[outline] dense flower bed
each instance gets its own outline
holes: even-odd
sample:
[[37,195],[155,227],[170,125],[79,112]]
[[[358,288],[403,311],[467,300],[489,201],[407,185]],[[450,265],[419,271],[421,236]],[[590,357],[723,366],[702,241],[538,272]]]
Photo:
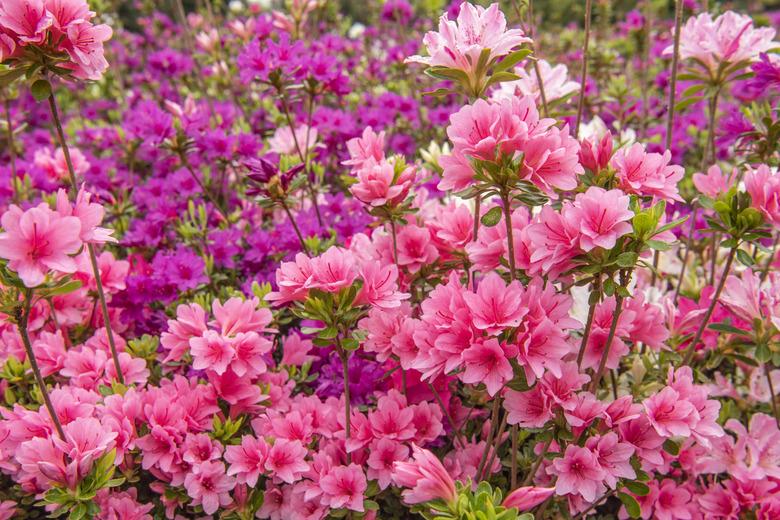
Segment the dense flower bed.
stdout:
[[674,11],[648,1],[616,20],[605,2],[586,1],[584,26],[548,27],[530,1],[486,5],[427,2],[388,0],[361,13],[370,25],[349,22],[331,1],[291,0],[280,6],[205,1],[191,13],[177,0],[162,10],[139,0],[133,29],[104,2],[93,12],[84,0],[3,0],[0,4],[0,212],[0,518],[143,519],[428,519],[639,518],[649,519],[780,518],[780,263],[777,258],[780,220],[780,60],[776,13],[743,14],[677,0]]

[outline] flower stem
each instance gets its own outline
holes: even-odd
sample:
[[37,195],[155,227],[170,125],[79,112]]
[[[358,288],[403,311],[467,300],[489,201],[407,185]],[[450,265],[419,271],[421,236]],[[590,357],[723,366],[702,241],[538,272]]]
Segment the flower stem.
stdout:
[[351,464],[351,454],[348,450],[346,445],[349,441],[351,437],[351,401],[349,383],[349,368],[348,364],[349,360],[349,353],[342,348],[341,341],[338,337],[336,338],[338,349],[338,353],[342,363],[344,395],[345,401],[345,448],[347,464]]
[[304,164],[304,174],[306,177],[306,183],[319,224],[322,226],[323,222],[318,204],[315,190],[312,182],[309,176],[308,161],[308,130],[307,133],[307,142],[303,144],[306,148],[306,155],[304,155],[303,149],[298,141],[289,105],[287,101],[285,93],[282,91],[279,96],[283,111],[292,135],[296,150],[302,163]]
[[[598,298],[593,298],[590,295],[589,299],[592,298],[590,304],[582,339],[577,358],[577,362],[578,368],[581,367],[582,362],[592,328],[595,314],[595,310],[598,302]],[[592,293],[595,292],[600,291],[600,277],[597,277],[593,283]]]
[[518,436],[518,425],[513,425],[510,430],[511,442],[511,448],[512,452],[511,456],[510,481],[510,490],[514,490],[517,486],[517,464]]
[[764,370],[767,380],[770,396],[770,402],[774,417],[775,417],[777,426],[780,428],[780,415],[778,412],[777,401],[776,403],[774,387],[771,377],[769,366],[766,362],[764,365]]
[[714,294],[703,319],[693,339],[685,352],[683,359],[683,365],[690,365],[701,337],[709,322],[724,286],[732,264],[735,257],[738,246],[734,246],[730,251],[719,282]]
[[513,230],[512,226],[510,200],[508,191],[505,188],[501,193],[502,206],[503,206],[505,221],[507,237],[508,261],[510,273],[510,277],[513,282],[516,278],[515,253],[514,249]]
[[498,450],[502,442],[502,438],[507,425],[508,414],[504,413],[498,430],[494,438],[493,447],[492,451],[489,454],[481,475],[477,474],[481,481],[488,478],[490,473],[490,469],[494,462],[498,454]]
[[[103,288],[100,270],[98,264],[96,255],[93,244],[89,243],[87,247],[94,278],[96,282],[97,290],[103,316],[103,321],[113,361],[115,366],[117,379],[120,384],[124,385],[124,379],[120,364],[112,327]],[[78,191],[78,185],[68,146],[60,119],[54,92],[52,91],[48,98],[50,110],[54,121],[59,142],[64,155],[68,171],[71,187],[71,192],[75,201]]]
[[685,247],[685,251],[679,276],[673,302],[676,304],[679,296],[685,273],[692,246],[693,235],[695,230],[696,219],[698,210],[698,206],[694,203],[693,211],[691,217],[691,224]]
[[281,205],[294,229],[303,250],[306,255],[310,254],[302,234],[293,215],[288,206],[286,202],[282,201]]
[[611,346],[616,334],[617,327],[621,312],[624,298],[618,294],[615,297],[616,303],[612,321],[606,342],[598,368],[590,385],[590,392],[595,394],[595,393],[604,374]]
[[592,7],[592,0],[586,0],[585,7],[585,39],[582,50],[582,58],[581,75],[580,88],[576,121],[574,131],[574,137],[578,139],[583,114],[585,98],[585,89],[587,76],[588,62],[588,51],[591,29]]
[[446,408],[440,395],[432,383],[429,382],[428,385],[436,400],[444,416],[447,420],[457,439],[462,448],[465,448],[465,444],[463,440],[462,434],[460,430],[456,425],[448,409]]
[[498,417],[501,398],[497,395],[493,400],[490,423],[490,428],[488,432],[488,436],[486,440],[486,444],[479,463],[476,475],[477,479],[482,475],[493,441],[493,435],[496,430],[496,424],[498,421]]
[[673,125],[674,121],[676,97],[676,89],[679,59],[679,53],[683,12],[683,0],[675,0],[675,25],[674,34],[673,53],[671,67],[671,73],[670,88],[668,102],[667,123],[665,145],[666,150],[670,148],[672,141]]
[[51,401],[46,385],[41,373],[34,354],[28,332],[28,322],[31,310],[33,293],[32,289],[27,288],[24,292],[24,302],[22,311],[18,321],[18,328],[21,335],[27,358],[28,358],[38,386],[41,392],[45,405],[56,430],[61,439],[65,440],[65,436],[64,431]]
[[400,278],[400,267],[398,264],[398,252],[397,237],[397,233],[395,221],[391,217],[390,221],[391,235],[392,235],[393,253],[394,261],[398,270],[399,270],[398,274]]
[[527,486],[531,484],[538,470],[548,451],[553,439],[552,435],[551,438],[547,441],[543,447],[542,451],[532,467],[531,467],[522,484],[522,486]]
[[13,193],[13,200],[15,203],[19,203],[21,199],[19,181],[17,178],[16,157],[16,150],[13,126],[10,108],[10,101],[8,97],[4,97],[4,103],[5,115],[7,130],[7,137],[10,160],[10,164]]

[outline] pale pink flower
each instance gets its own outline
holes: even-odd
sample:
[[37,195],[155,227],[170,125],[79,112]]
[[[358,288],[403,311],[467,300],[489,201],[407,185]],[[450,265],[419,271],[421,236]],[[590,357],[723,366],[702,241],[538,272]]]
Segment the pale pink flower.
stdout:
[[408,194],[412,184],[416,177],[416,167],[407,165],[400,174],[396,176],[396,165],[392,162],[384,159],[378,162],[372,158],[368,158],[359,169],[354,170],[358,181],[350,187],[350,192],[363,203],[373,207],[400,203]]
[[475,294],[470,292],[464,293],[463,297],[472,310],[472,322],[477,329],[483,330],[488,334],[496,334],[504,329],[519,326],[528,309],[522,305],[523,288],[516,280],[506,285],[503,279],[495,272],[491,272],[480,281]]
[[694,173],[692,179],[695,186],[701,193],[711,198],[716,198],[725,193],[734,185],[737,177],[737,170],[733,169],[731,175],[725,175],[717,164],[709,167],[706,174],[700,173]]
[[11,57],[16,53],[17,47],[15,41],[9,36],[5,34],[0,33],[0,63]]
[[196,434],[188,433],[181,448],[182,450],[182,459],[194,466],[209,461],[220,459],[222,455],[223,447],[221,443],[212,439],[205,433]]
[[0,520],[11,520],[16,513],[17,509],[16,510],[17,503],[11,500],[8,500],[0,502]]
[[508,54],[515,48],[530,41],[519,28],[506,30],[506,20],[497,3],[492,4],[487,9],[467,2],[462,4],[456,21],[449,20],[447,14],[441,17],[439,23],[439,32],[428,32],[423,41],[430,56],[411,56],[406,59],[407,63],[414,62],[432,66],[441,66],[463,71],[471,77],[475,74],[480,55],[485,49],[489,50],[488,63]]
[[212,515],[220,508],[228,505],[233,501],[229,492],[236,486],[233,478],[226,475],[224,463],[217,461],[212,461],[199,464],[193,467],[191,472],[187,474],[184,480],[184,486],[188,494],[193,500],[193,505],[202,505],[204,513]]
[[554,494],[555,488],[547,488],[541,487],[527,486],[525,487],[519,487],[507,495],[502,504],[505,508],[515,508],[521,512],[532,509],[546,500]]
[[631,146],[619,149],[611,159],[610,164],[616,171],[615,176],[618,181],[618,187],[626,193],[669,201],[683,201],[679,195],[677,184],[684,177],[684,170],[681,166],[669,165],[671,158],[671,152],[667,150],[662,154],[647,152],[641,143],[636,143]]
[[536,219],[525,229],[529,242],[531,270],[534,274],[546,274],[554,279],[574,266],[573,259],[584,251],[580,248],[581,222],[579,212],[566,200],[559,211],[548,205],[544,206]]
[[691,511],[687,508],[691,503],[692,496],[690,492],[670,479],[664,479],[660,485],[658,490],[658,494],[654,505],[653,518],[660,520],[688,520],[692,518]]
[[776,226],[780,225],[780,174],[772,170],[765,164],[761,164],[755,169],[748,169],[745,178],[745,185],[746,191],[750,194],[752,206],[760,211],[772,224]]
[[283,354],[280,364],[290,366],[302,366],[308,362],[313,361],[316,357],[308,354],[314,346],[309,339],[302,339],[298,333],[292,333],[283,340]]
[[81,221],[81,229],[80,238],[82,242],[87,243],[99,244],[109,242],[117,242],[116,238],[112,237],[113,230],[99,226],[103,219],[105,211],[101,204],[90,202],[92,194],[88,192],[82,187],[78,192],[75,205],[71,205],[68,195],[64,189],[58,190],[57,194],[56,209],[59,214],[64,217],[75,216]]
[[406,441],[412,439],[415,433],[414,421],[414,410],[407,406],[404,399],[401,403],[390,394],[379,399],[377,405],[377,409],[369,413],[369,420],[374,438],[381,438],[393,440]]
[[630,198],[619,190],[607,190],[592,185],[585,193],[581,193],[576,196],[572,213],[579,218],[581,227],[580,246],[586,252],[598,247],[609,249],[614,247],[618,238],[630,232],[632,227],[629,221],[633,218],[634,214],[629,208]]
[[[680,40],[680,58],[685,59],[696,59],[713,73],[720,64],[757,60],[760,54],[778,46],[773,40],[777,31],[771,27],[755,28],[751,17],[731,11],[727,11],[714,19],[708,12],[689,18],[682,28]],[[665,54],[671,54],[673,50],[672,45],[663,50]]]
[[401,487],[408,488],[401,493],[406,504],[417,504],[436,499],[440,499],[448,503],[454,503],[457,498],[455,483],[450,475],[436,456],[429,451],[412,444],[412,460],[408,462],[396,462],[393,477],[395,484]]
[[90,21],[96,14],[89,10],[89,6],[85,0],[45,0],[46,9],[50,12],[54,19],[53,22],[54,27],[60,30],[68,29],[69,25]]
[[555,458],[547,472],[557,476],[555,490],[557,495],[565,495],[570,494],[581,495],[587,502],[593,502],[604,492],[605,488],[603,482],[607,474],[599,463],[596,454],[586,447],[580,447],[575,444],[569,444],[562,458]]
[[384,146],[385,144],[385,132],[381,131],[377,135],[370,126],[364,129],[361,137],[356,137],[347,141],[346,145],[350,155],[350,159],[342,162],[342,164],[350,166],[355,171],[362,169],[366,163],[372,160],[377,164],[381,164],[385,158]]
[[258,308],[260,301],[256,298],[244,299],[237,297],[228,298],[224,303],[216,299],[212,304],[212,312],[215,319],[212,325],[218,327],[222,335],[230,337],[242,333],[274,332],[267,328],[273,318],[270,310],[263,308]]
[[296,126],[294,133],[289,126],[277,128],[273,136],[269,138],[268,143],[270,150],[280,155],[298,155],[299,153],[304,154],[315,147],[317,143],[318,133],[316,128],[305,125]]
[[687,437],[691,435],[692,428],[699,422],[698,412],[691,402],[680,398],[680,394],[670,387],[666,387],[657,393],[651,396],[643,402],[648,418],[659,434],[665,437],[683,436]]
[[[568,69],[566,65],[560,64],[553,66],[547,61],[540,58],[537,62],[547,103],[564,98],[579,90],[579,82],[568,80]],[[493,99],[500,99],[518,96],[532,96],[537,103],[541,103],[541,91],[535,70],[532,66],[527,70],[521,67],[516,67],[514,71],[521,79],[514,81],[502,82],[493,95]]]
[[[69,176],[69,172],[63,149],[58,147],[54,152],[47,148],[43,148],[36,151],[34,157],[34,164],[45,172],[50,180],[57,182],[67,180]],[[90,169],[90,164],[79,148],[69,147],[69,152],[74,171],[77,178],[84,175]]]
[[258,481],[259,477],[265,473],[265,464],[268,456],[269,446],[263,438],[256,438],[248,435],[244,435],[241,440],[241,444],[236,446],[227,446],[225,450],[225,459],[230,465],[226,475],[231,476],[235,476],[237,483],[255,487]]
[[459,374],[461,381],[468,384],[475,384],[484,383],[489,395],[493,396],[502,389],[505,384],[512,379],[514,375],[512,367],[507,358],[516,352],[516,348],[500,344],[497,339],[492,338],[477,342],[463,352],[462,357],[465,371]]
[[571,348],[566,339],[566,334],[549,319],[545,318],[536,323],[527,325],[527,331],[520,333],[517,340],[518,353],[517,358],[518,364],[524,368],[526,378],[530,384],[543,375],[545,370],[550,371],[555,377],[562,377],[562,359],[570,352]]
[[75,273],[78,266],[72,256],[83,246],[80,239],[81,223],[77,217],[64,217],[53,211],[43,203],[25,211],[13,204],[2,216],[0,222],[4,231],[0,236],[0,257],[9,260],[8,267],[17,273],[26,286],[34,287],[43,283],[49,270],[55,270],[61,273]]
[[439,157],[439,164],[442,169],[442,179],[437,186],[439,190],[444,191],[451,190],[457,192],[462,191],[469,187],[473,182],[475,173],[468,157],[458,150],[454,150],[451,155],[443,155]]
[[333,509],[339,509],[343,508],[359,512],[364,512],[363,500],[367,485],[366,478],[360,466],[353,463],[348,466],[337,466],[330,469],[327,474],[320,478],[319,485],[323,492],[322,502]]
[[550,420],[554,417],[550,400],[541,390],[541,385],[535,385],[532,389],[524,392],[518,392],[510,389],[505,392],[504,407],[507,412],[507,422],[512,425],[518,425],[524,428],[541,428]]

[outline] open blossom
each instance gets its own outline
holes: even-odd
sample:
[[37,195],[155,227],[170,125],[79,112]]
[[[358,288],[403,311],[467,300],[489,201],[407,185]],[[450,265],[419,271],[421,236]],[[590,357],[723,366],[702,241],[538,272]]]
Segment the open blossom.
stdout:
[[51,210],[47,204],[43,203],[25,211],[13,204],[2,216],[0,222],[4,231],[0,236],[0,257],[9,260],[8,267],[17,273],[26,286],[33,287],[42,284],[50,269],[63,273],[74,273],[78,268],[73,256],[82,246],[81,235],[81,223],[78,218],[71,216],[63,216]]
[[697,173],[693,174],[692,179],[696,188],[705,195],[712,198],[716,198],[722,194],[726,193],[734,184],[737,177],[737,171],[735,168],[731,174],[727,175],[723,173],[718,165],[714,165],[709,167],[706,173]]
[[555,490],[557,495],[577,494],[589,502],[595,501],[603,492],[605,488],[603,482],[607,474],[599,463],[597,455],[588,448],[571,444],[567,446],[563,457],[554,459],[552,463],[552,467],[548,469],[549,473],[557,476]]
[[185,477],[184,486],[189,496],[193,499],[193,503],[202,506],[205,513],[210,515],[215,513],[220,507],[229,505],[232,501],[230,494],[235,485],[234,480],[226,475],[224,464],[218,461],[212,461],[195,465],[190,473]]
[[684,175],[684,170],[681,166],[669,165],[671,154],[668,150],[662,154],[646,152],[644,146],[638,142],[627,148],[622,148],[616,152],[610,163],[616,171],[615,175],[618,181],[618,187],[627,193],[669,201],[681,201],[677,185]]
[[[564,98],[580,89],[579,83],[568,80],[568,69],[566,65],[560,64],[553,66],[547,61],[540,58],[537,62],[546,100],[550,102]],[[493,95],[493,100],[521,95],[526,96],[532,96],[537,103],[542,103],[541,89],[533,65],[527,68],[515,67],[515,72],[521,79],[514,81],[502,82]]]
[[[47,148],[37,150],[34,156],[34,164],[43,170],[51,180],[56,182],[67,181],[69,176],[69,172],[64,153],[62,148],[58,147],[54,152]],[[90,169],[90,164],[80,150],[72,147],[69,152],[74,172],[77,178],[82,176]]]
[[306,125],[296,126],[294,131],[289,127],[279,127],[274,134],[268,141],[271,151],[281,155],[293,155],[302,154],[316,146],[318,135],[317,129]]
[[353,171],[361,170],[367,161],[372,160],[377,164],[381,163],[385,157],[385,131],[375,133],[370,126],[365,128],[361,136],[349,140],[346,144],[351,158],[342,162],[342,164],[350,166]]
[[745,176],[745,185],[746,191],[750,194],[752,206],[762,212],[763,215],[776,226],[780,224],[780,174],[770,168],[766,164],[762,164],[754,169],[749,169]]
[[348,466],[338,466],[333,468],[324,476],[320,479],[319,483],[324,495],[324,502],[330,507],[334,509],[339,509],[343,508],[359,512],[363,512],[364,508],[363,504],[364,494],[367,488],[367,483],[366,478],[361,468],[355,464],[351,464]]
[[393,479],[396,484],[407,489],[403,491],[402,495],[405,502],[409,504],[417,504],[436,499],[440,499],[453,504],[457,497],[455,483],[450,475],[436,456],[429,451],[413,445],[412,450],[412,460],[408,462],[396,462]]
[[465,383],[475,384],[484,383],[489,395],[493,396],[502,389],[505,383],[511,380],[514,374],[510,363],[507,358],[514,354],[512,346],[501,345],[495,337],[475,343],[462,353],[465,370],[459,377]]
[[416,169],[413,165],[406,167],[396,176],[396,166],[393,162],[383,159],[378,162],[372,157],[364,161],[359,169],[355,170],[358,182],[350,186],[351,193],[360,201],[373,207],[382,206],[386,204],[396,204],[403,201],[416,178]]
[[503,280],[497,273],[491,272],[478,285],[476,294],[472,293],[465,293],[464,298],[472,310],[472,317],[474,325],[477,329],[484,330],[489,334],[494,334],[504,329],[519,326],[523,317],[529,310],[522,305],[523,290],[519,283],[514,281],[507,286]]
[[429,56],[411,56],[406,59],[407,63],[414,62],[432,66],[440,66],[460,70],[470,75],[475,74],[480,55],[485,48],[489,50],[489,62],[506,55],[520,45],[532,41],[519,29],[506,30],[506,20],[497,3],[491,4],[487,9],[466,2],[461,5],[457,20],[449,20],[447,13],[440,18],[438,32],[428,32],[423,40]]
[[[711,71],[715,71],[720,64],[756,60],[760,54],[778,46],[773,40],[777,31],[769,27],[755,28],[751,17],[730,11],[726,12],[713,19],[710,13],[705,12],[690,18],[682,28],[680,43],[680,59],[695,59],[703,63]],[[671,54],[673,50],[672,45],[663,50],[665,54]]]
[[631,231],[632,227],[630,221],[634,215],[629,208],[630,198],[619,190],[607,190],[597,187],[590,187],[587,191],[576,196],[572,212],[580,222],[581,229],[580,246],[586,252],[598,247],[609,249],[615,246],[617,239]]
[[99,226],[102,222],[105,212],[102,205],[98,203],[90,202],[92,194],[88,192],[82,187],[78,192],[75,205],[71,205],[69,201],[68,196],[64,189],[58,190],[56,208],[58,213],[64,217],[73,216],[78,218],[81,223],[81,229],[80,238],[82,242],[97,244],[109,242],[116,242],[115,238],[111,236],[114,231]]

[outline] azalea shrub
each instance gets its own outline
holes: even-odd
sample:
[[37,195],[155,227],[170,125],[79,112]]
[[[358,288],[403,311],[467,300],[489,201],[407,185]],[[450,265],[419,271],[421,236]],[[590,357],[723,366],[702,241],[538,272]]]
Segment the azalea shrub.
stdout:
[[708,519],[780,519],[780,171],[780,12],[735,12],[718,3],[640,1],[626,10],[587,0],[564,27],[531,0],[495,3],[388,0],[348,6],[322,0],[271,2],[89,2],[82,0],[2,0],[0,15],[0,520],[53,517],[114,520],[185,519],[357,520]]

